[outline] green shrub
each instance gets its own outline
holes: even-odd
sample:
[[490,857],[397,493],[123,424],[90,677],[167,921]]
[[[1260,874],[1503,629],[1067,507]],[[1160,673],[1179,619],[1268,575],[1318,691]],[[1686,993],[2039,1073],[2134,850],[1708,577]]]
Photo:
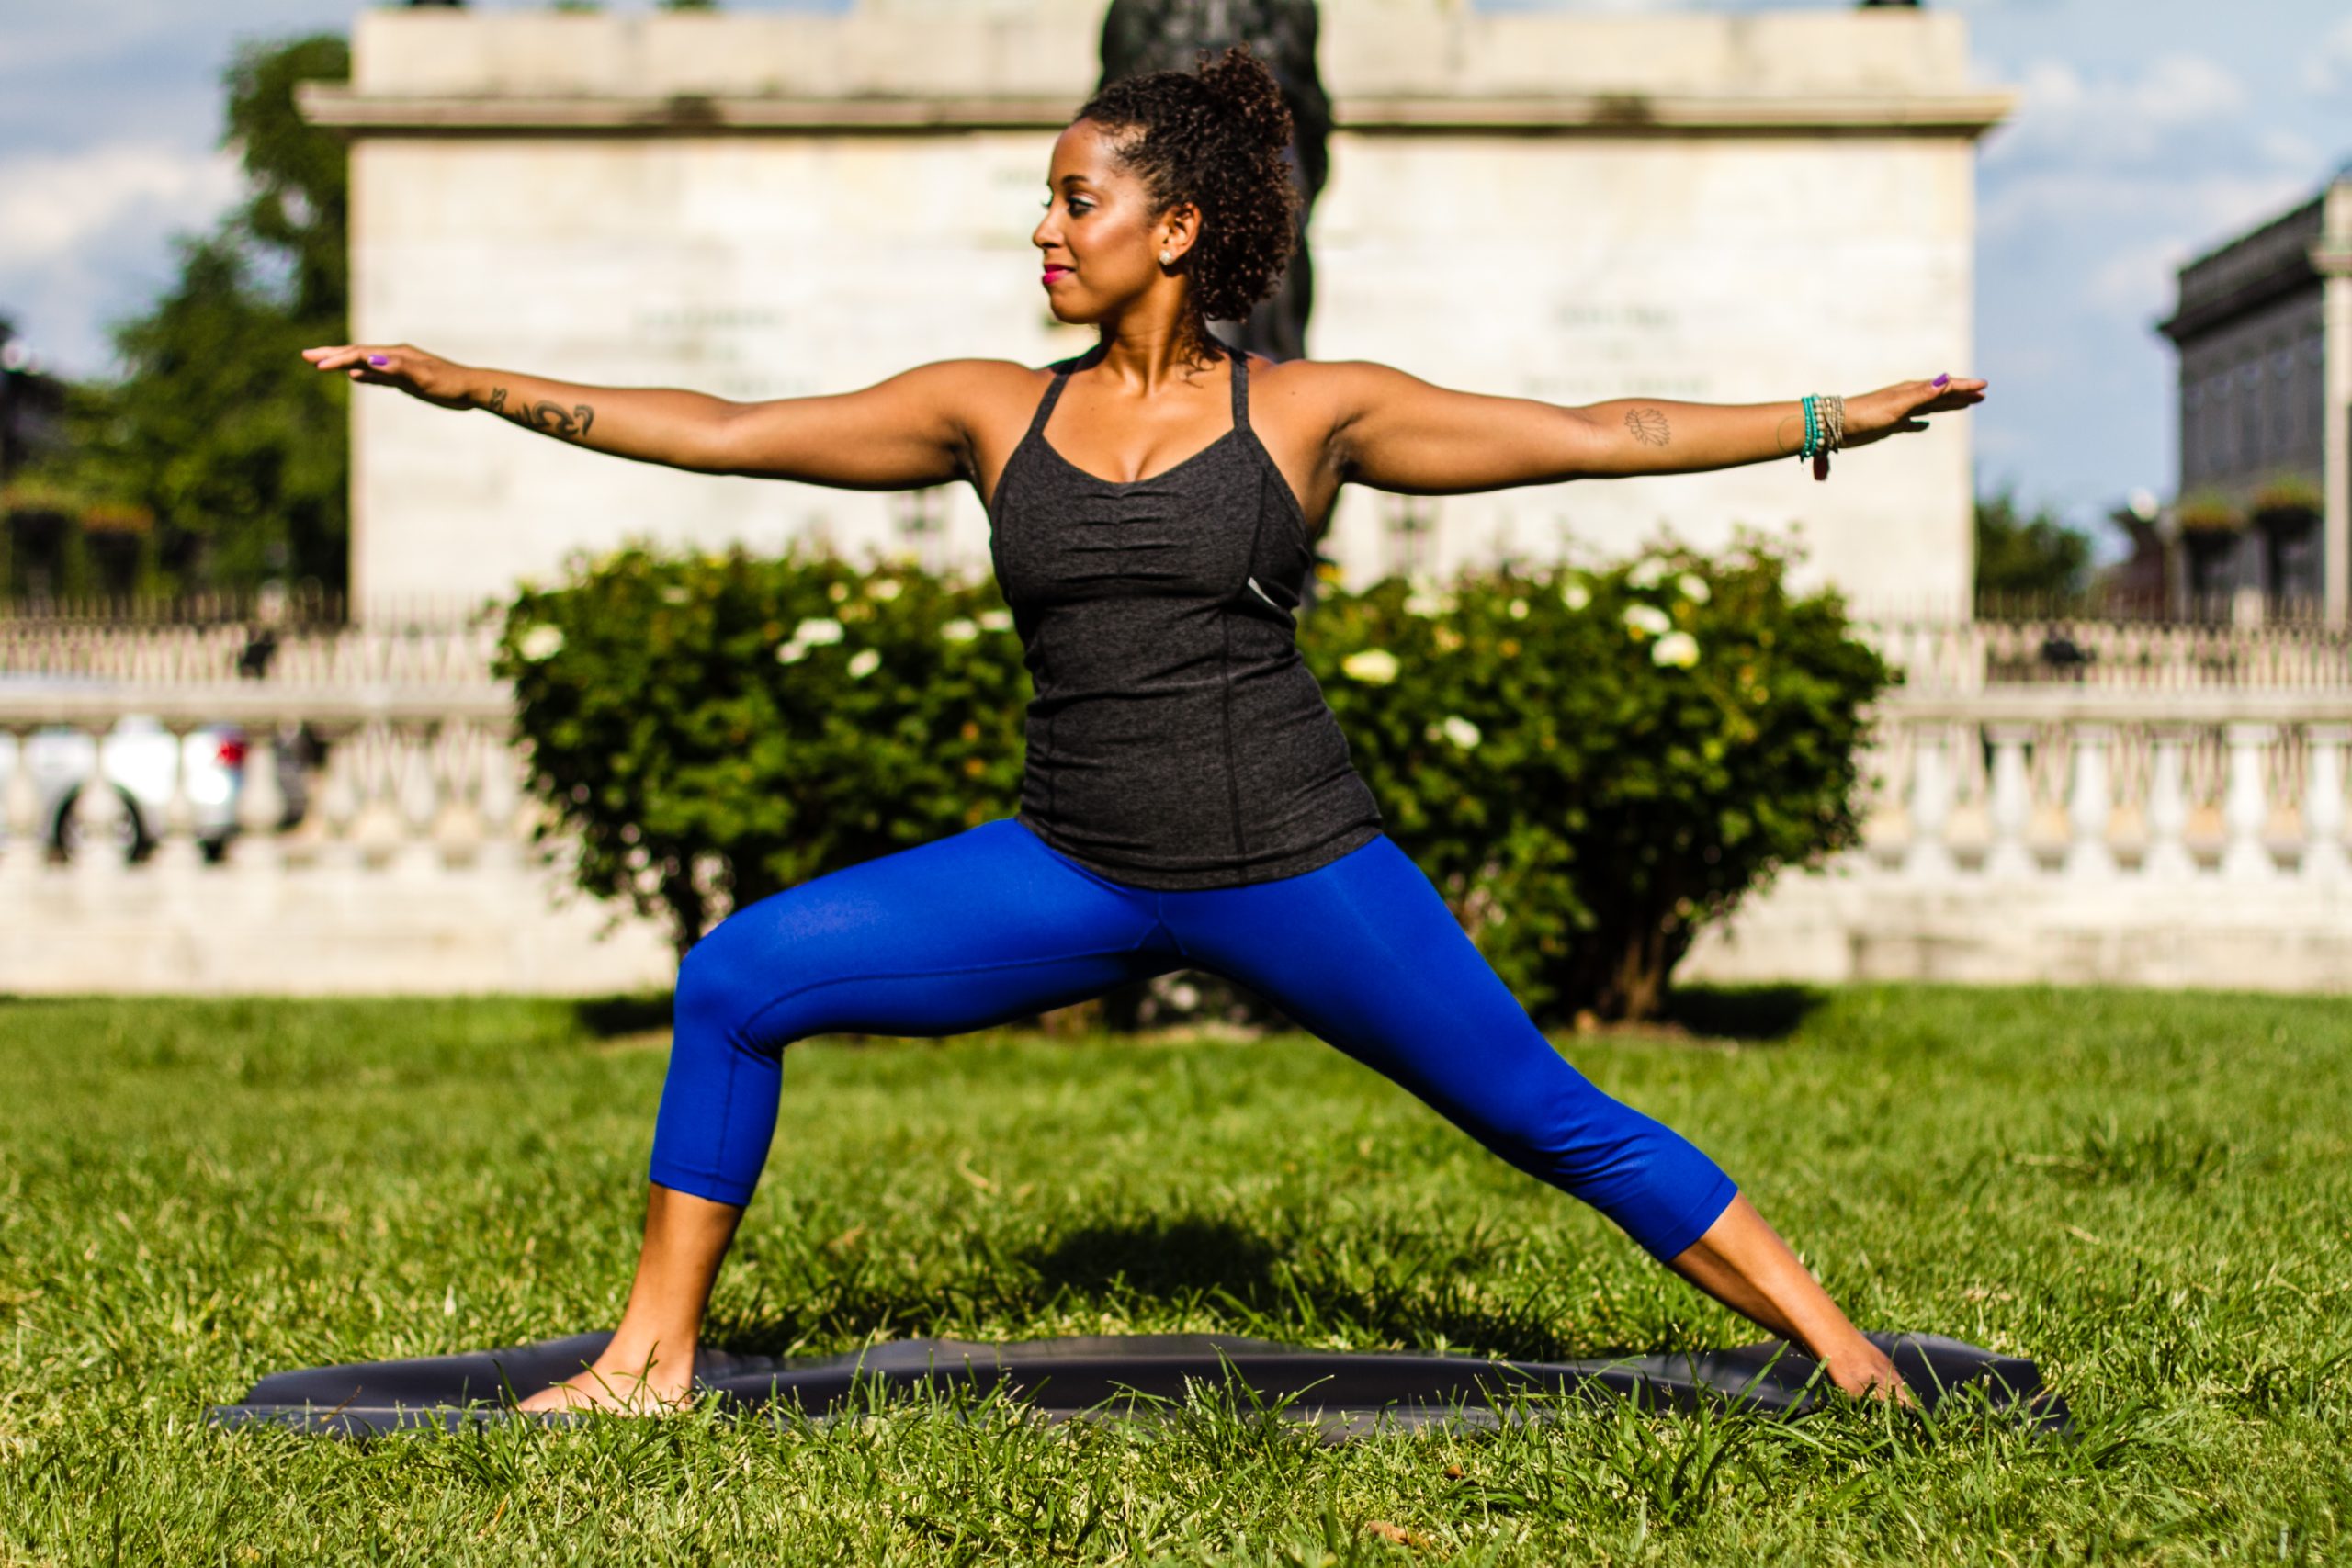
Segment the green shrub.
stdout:
[[1023,758],[1022,716],[1029,687],[1009,615],[992,586],[959,583],[896,564],[865,570],[830,557],[660,556],[635,547],[574,568],[566,586],[521,592],[509,610],[495,670],[514,683],[532,791],[580,846],[575,879],[583,889],[668,921],[681,954],[721,912],[831,870],[929,840],[1013,809]]
[[[1855,792],[1863,710],[1889,680],[1879,656],[1853,637],[1834,594],[1792,595],[1776,547],[1752,538],[1713,560],[1674,545],[1605,570],[1500,565],[1438,583],[1388,580],[1354,594],[1331,588],[1302,624],[1301,643],[1398,841],[1432,878],[1498,970],[1536,1016],[1653,1014],[1696,931],[1785,866],[1813,864],[1858,840]],[[1027,680],[1008,615],[991,585],[950,582],[902,565],[859,570],[834,558],[668,558],[633,547],[576,570],[568,586],[522,593],[509,611],[498,671],[514,682],[533,791],[580,845],[580,886],[668,919],[682,953],[719,912],[812,876],[1011,813],[1017,798]]]
[[1858,766],[1865,708],[1891,676],[1874,650],[1850,637],[1842,604],[1833,593],[1791,594],[1785,553],[1762,537],[1747,537],[1714,559],[1673,544],[1606,570],[1504,565],[1440,584],[1390,581],[1321,604],[1301,642],[1397,841],[1434,880],[1505,980],[1540,1020],[1588,1008],[1608,1016],[1651,1017],[1697,931],[1788,865],[1814,865],[1859,840]]

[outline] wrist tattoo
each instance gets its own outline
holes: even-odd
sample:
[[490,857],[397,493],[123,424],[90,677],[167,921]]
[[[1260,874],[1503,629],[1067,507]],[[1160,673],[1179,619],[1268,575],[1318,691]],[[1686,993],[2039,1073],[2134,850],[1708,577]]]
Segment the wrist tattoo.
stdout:
[[1628,412],[1624,417],[1624,425],[1636,442],[1646,446],[1662,447],[1671,443],[1670,424],[1661,410],[1655,408],[1639,408]]
[[507,388],[493,388],[485,400],[487,411],[532,430],[563,439],[582,440],[587,436],[594,417],[593,406],[582,403],[568,411],[556,402],[544,400],[537,403],[522,402],[509,409]]

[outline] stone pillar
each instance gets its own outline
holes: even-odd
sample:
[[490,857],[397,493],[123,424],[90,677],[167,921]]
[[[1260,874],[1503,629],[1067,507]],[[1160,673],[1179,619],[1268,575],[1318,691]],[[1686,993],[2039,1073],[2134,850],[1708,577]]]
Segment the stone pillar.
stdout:
[[2325,616],[2330,624],[2342,626],[2352,617],[2352,177],[2339,175],[2323,197],[2323,234],[2310,259],[2323,278],[2324,347],[2322,426],[2324,491],[2322,562]]
[[2184,750],[2188,734],[2182,726],[2166,725],[2154,727],[2147,800],[2148,848],[2141,868],[2143,874],[2157,879],[2185,879],[2196,874],[2196,863],[2183,841],[2188,812],[2184,783]]
[[2346,806],[2343,759],[2345,744],[2352,739],[2352,724],[2314,724],[2306,730],[2308,765],[2302,810],[2303,843],[2300,871],[2305,878],[2320,881],[2342,881],[2352,867],[2348,866],[2344,837]]
[[1954,867],[1944,836],[1952,805],[1952,787],[1948,757],[1948,727],[1939,720],[1918,725],[1914,734],[1910,809],[1911,837],[1905,861],[1905,871],[1915,877],[1937,880],[1949,878]]
[[237,816],[238,829],[230,854],[240,870],[266,873],[281,869],[282,853],[277,836],[285,810],[285,799],[278,784],[277,766],[277,738],[276,722],[262,722],[249,726]]
[[436,831],[442,809],[443,793],[435,768],[440,725],[427,723],[397,725],[389,729],[394,774],[393,804],[399,824],[400,840],[392,860],[393,869],[407,874],[423,875],[440,868],[441,858]]
[[2108,839],[2112,803],[2107,752],[2114,733],[2110,726],[2086,723],[2075,725],[2071,738],[2072,784],[2068,806],[2071,833],[2063,869],[2070,877],[2098,878],[2112,875],[2117,866]]
[[2228,836],[2222,863],[2222,874],[2232,880],[2258,881],[2271,878],[2276,869],[2262,839],[2270,808],[2264,773],[2267,751],[2277,737],[2277,726],[2267,722],[2234,722],[2224,727],[2228,751],[2228,783],[2222,808]]
[[2032,724],[1997,721],[1985,727],[1994,751],[1988,794],[1988,817],[1993,837],[1984,864],[1986,874],[1998,877],[2021,877],[2032,875],[2039,867],[2026,841],[2031,816],[2031,790],[2024,750],[2035,732]]
[[11,724],[6,730],[13,748],[4,796],[0,796],[0,825],[5,825],[7,837],[0,852],[0,872],[9,885],[20,887],[40,873],[47,856],[45,828],[38,788],[29,773],[28,752],[35,728],[26,724]]
[[89,775],[80,786],[72,809],[75,840],[74,864],[77,874],[95,880],[109,879],[121,874],[126,861],[116,840],[126,821],[127,810],[112,781],[106,776],[106,741],[112,728],[110,723],[85,727],[93,742],[93,765]]
[[196,838],[194,807],[188,795],[187,749],[194,726],[185,721],[175,721],[166,726],[174,746],[171,792],[163,813],[151,864],[159,874],[191,873],[202,863],[202,853]]

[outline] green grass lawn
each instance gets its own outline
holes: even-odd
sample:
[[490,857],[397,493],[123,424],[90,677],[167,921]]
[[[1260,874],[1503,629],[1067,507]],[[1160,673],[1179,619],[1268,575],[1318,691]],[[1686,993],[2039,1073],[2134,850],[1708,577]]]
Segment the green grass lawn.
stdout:
[[[1325,1450],[1244,1411],[1200,1407],[1168,1424],[1038,1427],[938,1407],[800,1430],[713,1416],[341,1443],[200,1422],[270,1370],[489,1346],[611,1325],[627,1286],[664,1041],[639,1010],[537,1002],[0,1001],[0,1562],[1685,1562],[2340,1561],[2352,1548],[2352,1015],[2329,999],[1911,987],[1840,991],[1748,1040],[1576,1039],[1564,1046],[1600,1085],[1684,1130],[1723,1161],[1866,1327],[1934,1330],[2036,1359],[2074,1403],[2080,1441],[1847,1408],[1794,1423],[1591,1411],[1507,1434],[1401,1437]],[[1741,1343],[1760,1336],[1667,1276],[1598,1217],[1504,1167],[1387,1085],[1307,1038],[1186,1043],[1005,1035],[794,1048],[778,1143],[715,1304],[714,1338],[746,1349],[836,1351],[886,1337],[1223,1329],[1330,1347],[1453,1347],[1536,1358]],[[1719,996],[1695,1020],[1771,1011]]]

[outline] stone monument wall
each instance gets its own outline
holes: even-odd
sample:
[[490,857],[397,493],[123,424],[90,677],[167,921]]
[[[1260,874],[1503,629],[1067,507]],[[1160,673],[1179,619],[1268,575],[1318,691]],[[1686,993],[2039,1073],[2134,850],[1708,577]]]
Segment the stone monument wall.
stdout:
[[[307,95],[311,117],[353,135],[355,334],[587,383],[684,385],[744,400],[854,389],[924,360],[975,354],[1043,364],[1091,341],[1045,312],[1030,244],[1051,137],[1094,85],[1095,0],[869,0],[843,15],[581,15],[376,9],[359,17],[354,83]],[[1763,400],[1972,367],[1973,142],[2008,100],[1968,85],[1961,17],[1905,11],[1623,17],[1475,12],[1440,0],[1325,0],[1322,66],[1336,106],[1331,180],[1316,215],[1318,296],[1308,341],[1317,356],[1376,358],[1453,387],[1575,402],[1622,395]],[[355,398],[355,593],[363,601],[490,594],[628,536],[772,549],[811,536],[852,554],[920,540],[938,562],[986,567],[986,518],[966,488],[908,498],[679,474],[571,449],[502,425],[379,395]],[[1351,579],[1496,555],[1627,551],[1664,526],[1711,544],[1739,525],[1804,528],[1816,570],[1876,610],[1962,613],[1970,575],[1970,447],[1964,420],[1894,448],[1852,454],[1819,486],[1793,462],[1707,477],[1574,485],[1416,502],[1350,491],[1327,547]]]

